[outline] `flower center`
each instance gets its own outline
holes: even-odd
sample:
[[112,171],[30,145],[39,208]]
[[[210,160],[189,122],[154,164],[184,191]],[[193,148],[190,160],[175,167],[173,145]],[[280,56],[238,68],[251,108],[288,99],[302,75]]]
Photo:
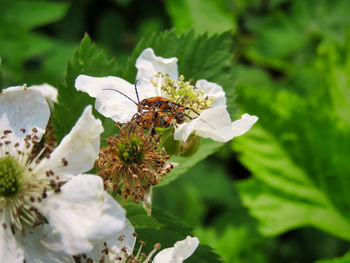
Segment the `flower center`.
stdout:
[[25,169],[16,161],[16,159],[11,156],[6,156],[1,158],[0,159],[0,196],[5,197],[11,197],[17,194],[19,189],[19,181],[23,174]]
[[[200,113],[204,110],[210,108],[214,100],[212,97],[208,97],[202,90],[198,90],[196,86],[190,85],[193,80],[185,81],[185,77],[182,75],[180,76],[178,81],[175,82],[174,80],[170,79],[168,74],[157,73],[156,78],[162,80],[161,85],[161,90],[165,97],[177,103],[190,108]],[[197,117],[192,111],[188,111],[187,114],[194,118]],[[156,82],[152,82],[154,86],[158,86]]]
[[130,196],[136,201],[144,201],[152,185],[157,185],[163,178],[174,167],[173,163],[168,161],[170,157],[163,148],[159,149],[160,141],[160,136],[156,134],[153,136],[147,135],[142,127],[134,126],[129,122],[123,126],[116,124],[120,129],[120,134],[107,138],[108,146],[101,148],[99,156],[97,160],[97,168],[101,170],[99,173],[104,180],[106,189],[116,192],[123,195],[126,200]]
[[130,135],[130,142],[128,138],[125,138],[125,140],[119,142],[116,148],[116,151],[118,156],[125,164],[129,165],[134,164],[138,164],[142,162],[144,158],[143,141],[142,143],[141,139],[134,135]]

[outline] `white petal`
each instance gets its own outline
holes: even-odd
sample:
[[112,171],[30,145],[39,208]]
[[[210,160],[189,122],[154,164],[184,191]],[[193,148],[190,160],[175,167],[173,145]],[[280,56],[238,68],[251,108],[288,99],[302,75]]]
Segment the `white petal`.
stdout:
[[181,125],[175,129],[174,138],[175,140],[179,140],[186,141],[190,134],[194,132],[197,135],[206,138],[210,138],[216,141],[223,142],[227,142],[233,138],[233,134],[231,126],[231,120],[225,106],[219,106],[217,107],[208,109],[203,111],[198,118],[195,119],[190,122]]
[[28,89],[27,85],[25,84],[23,85],[15,86],[11,86],[3,89],[2,92],[3,94],[10,91],[15,91]]
[[176,242],[174,246],[174,247],[161,250],[155,257],[153,261],[153,263],[181,263],[186,259],[191,256],[198,246],[199,242],[198,238],[194,237],[187,236],[186,240]]
[[214,101],[211,107],[224,106],[226,106],[226,98],[225,93],[223,89],[220,85],[217,84],[212,82],[208,82],[207,80],[198,80],[195,86],[200,90],[204,91],[205,93],[208,97],[211,97],[215,100]]
[[[26,87],[27,89],[36,90],[38,91],[49,101],[57,103],[57,97],[58,93],[56,88],[46,83],[39,85],[35,85],[28,87]],[[23,90],[25,86],[12,86],[2,90],[3,94],[4,93],[11,91],[19,90]]]
[[39,85],[33,85],[28,88],[32,89],[37,90],[41,92],[45,98],[49,101],[57,103],[57,97],[58,93],[56,88],[46,83]]
[[64,185],[59,193],[51,193],[42,203],[41,210],[48,220],[53,229],[62,235],[62,242],[66,252],[72,254],[78,254],[90,251],[93,247],[93,242],[101,240],[106,240],[108,237],[113,236],[124,227],[125,221],[125,210],[110,196],[104,190],[102,179],[98,176],[94,175],[85,174],[75,176]]
[[137,74],[136,79],[140,81],[140,86],[148,86],[151,80],[154,80],[157,73],[169,74],[170,78],[174,80],[178,80],[178,70],[177,63],[178,59],[176,57],[170,58],[163,58],[155,55],[153,49],[147,47],[140,55],[136,61],[136,67],[138,70]]
[[180,263],[184,261],[178,260],[173,258],[174,251],[174,247],[170,248],[167,248],[160,251],[154,258],[152,262],[153,263]]
[[126,249],[126,254],[132,254],[136,242],[136,238],[133,234],[135,233],[135,229],[131,224],[129,220],[125,219],[125,225],[123,229],[119,231],[114,235],[109,238],[108,240],[97,243],[94,247],[93,252],[87,253],[87,257],[92,259],[96,262],[98,262],[104,254],[100,252],[105,248],[104,243],[106,243],[109,251],[108,255],[109,261],[106,262],[116,262],[114,260],[125,253],[121,249]]
[[22,250],[18,245],[15,238],[12,233],[11,230],[10,226],[8,223],[6,228],[3,227],[3,222],[6,222],[4,218],[4,214],[0,212],[0,223],[1,221],[0,230],[0,262],[5,263],[22,263],[24,259],[24,255]]
[[[21,90],[9,90],[4,93],[0,93],[0,133],[2,134],[4,130],[10,130],[13,132],[9,136],[12,142],[12,143],[21,142],[23,144],[23,140],[27,134],[31,134],[33,128],[37,128],[38,141],[41,138],[45,131],[46,126],[50,116],[50,112],[49,107],[45,99],[40,92],[33,90],[26,89],[22,86]],[[20,145],[21,150],[25,150],[25,145]],[[25,132],[21,131],[23,128]]]
[[[76,174],[88,171],[92,168],[99,152],[100,144],[100,134],[104,131],[100,120],[95,118],[92,114],[92,108],[90,104],[85,109],[82,115],[77,122],[68,135],[64,137],[60,144],[51,155],[49,159],[43,159],[34,171],[40,174],[45,174],[45,171],[51,170],[53,171],[63,179],[66,174]],[[64,165],[62,159],[65,159],[68,163],[67,167]]]
[[[134,237],[135,230],[130,221],[126,219],[124,228],[120,231],[116,233],[113,237],[107,240],[107,245],[109,249],[110,253],[110,257],[111,259],[116,258],[124,253],[122,250],[124,247],[126,250],[127,254],[132,254],[135,245],[136,239],[135,235]],[[118,240],[119,237],[123,237],[122,239]]]
[[233,137],[239,136],[243,134],[249,130],[255,123],[258,119],[258,117],[253,115],[250,115],[246,113],[241,116],[241,119],[232,122],[232,127]]
[[[120,78],[110,76],[106,77],[92,77],[84,75],[79,75],[75,82],[75,86],[77,90],[81,91],[86,92],[92,97],[96,98],[95,107],[97,111],[106,117],[113,119],[114,121],[124,123],[130,120],[137,110],[137,107],[135,103],[138,103],[137,99],[134,85]],[[112,90],[117,90],[121,92],[130,98],[130,99],[117,92]],[[142,98],[143,96],[141,90],[139,94]],[[131,98],[134,102],[130,101]]]
[[174,246],[174,253],[175,257],[180,258],[184,260],[191,256],[197,248],[199,244],[199,240],[197,237],[193,237],[187,236],[185,240],[176,242]]
[[40,225],[35,228],[33,233],[27,232],[25,236],[22,236],[21,233],[16,234],[16,238],[21,244],[25,254],[26,263],[74,263],[73,257],[67,254],[63,251],[63,247],[61,243],[60,236],[59,234],[53,234],[51,228],[47,225]]

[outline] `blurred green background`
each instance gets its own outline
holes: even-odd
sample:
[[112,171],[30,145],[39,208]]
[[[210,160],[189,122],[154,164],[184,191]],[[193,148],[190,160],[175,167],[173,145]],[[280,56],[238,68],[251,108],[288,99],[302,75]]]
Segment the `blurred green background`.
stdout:
[[206,33],[211,35],[228,31],[232,32],[232,73],[236,83],[236,100],[229,102],[237,105],[241,113],[246,112],[259,116],[259,122],[247,134],[228,143],[215,154],[195,166],[177,180],[166,186],[154,189],[154,204],[163,208],[195,227],[195,235],[200,238],[201,243],[210,245],[220,254],[225,262],[285,262],[289,263],[306,262],[350,262],[348,257],[332,261],[327,259],[343,256],[349,250],[350,230],[350,8],[350,0],[184,0],[78,0],[74,1],[0,0],[0,88],[26,83],[30,85],[47,82],[55,86],[57,82],[63,80],[67,61],[72,58],[74,50],[86,32],[111,57],[115,57],[119,65],[124,65],[139,40],[155,33],[174,28],[178,34],[192,30],[195,35]]

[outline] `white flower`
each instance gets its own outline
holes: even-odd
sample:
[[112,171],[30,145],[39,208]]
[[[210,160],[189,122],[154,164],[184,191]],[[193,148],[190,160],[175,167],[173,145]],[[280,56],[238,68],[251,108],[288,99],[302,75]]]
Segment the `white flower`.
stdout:
[[[198,80],[195,85],[197,89],[196,94],[201,94],[200,98],[204,103],[204,98],[210,98],[210,103],[201,111],[199,116],[193,116],[192,121],[189,117],[186,122],[175,127],[174,139],[179,140],[186,141],[190,134],[194,133],[202,137],[209,138],[218,141],[225,142],[248,131],[253,124],[259,119],[255,116],[252,116],[248,114],[244,114],[240,120],[232,122],[226,108],[226,99],[225,94],[221,86],[204,80]],[[84,75],[79,75],[75,85],[78,90],[86,92],[91,96],[96,98],[95,106],[98,111],[105,116],[113,119],[114,121],[124,123],[129,121],[137,111],[137,106],[134,102],[138,102],[134,86],[121,78],[109,76],[107,77],[92,77]],[[136,62],[136,66],[138,70],[136,79],[138,80],[137,85],[139,100],[141,101],[146,98],[160,96],[171,100],[177,94],[170,94],[162,88],[164,81],[173,81],[175,86],[179,85],[178,78],[177,58],[167,58],[157,57],[151,48],[147,48],[141,53]],[[120,91],[130,98],[129,99],[117,92],[112,91],[112,89]],[[185,105],[184,106],[191,107],[191,105]]]
[[125,221],[125,211],[104,190],[102,179],[96,175],[82,174],[92,168],[99,151],[100,141],[100,135],[103,130],[100,120],[93,118],[91,106],[87,107],[80,118],[67,136],[63,138],[59,146],[48,156],[43,156],[45,148],[35,156],[33,152],[33,146],[42,139],[50,114],[48,104],[40,92],[33,89],[22,89],[8,90],[0,95],[0,262],[4,263],[23,262],[74,262],[70,255],[85,252],[91,250],[96,240],[104,240],[124,227]]
[[33,85],[29,87],[26,87],[26,85],[20,86],[14,86],[3,89],[2,92],[5,93],[9,91],[19,90],[23,90],[25,88],[36,90],[40,92],[45,98],[49,104],[49,105],[52,110],[54,102],[55,103],[57,103],[57,99],[58,93],[57,89],[49,84],[46,83],[39,85]]
[[199,244],[199,242],[198,238],[194,237],[187,236],[186,240],[179,241],[175,243],[174,247],[164,249],[159,252],[155,257],[153,261],[153,263],[181,263],[190,256],[194,253]]
[[77,256],[81,262],[111,263],[122,262],[128,257],[126,256],[132,255],[136,240],[135,234],[135,230],[131,223],[126,218],[124,228],[117,233],[106,240],[101,242],[96,242],[94,247],[91,252],[82,254]]
[[156,255],[152,262],[152,257],[160,247],[160,243],[154,245],[154,249],[150,252],[146,258],[140,257],[142,249],[142,244],[137,251],[134,251],[136,240],[135,230],[129,221],[127,219],[126,221],[125,227],[116,235],[112,238],[110,238],[106,241],[96,244],[92,252],[81,255],[78,256],[80,262],[85,263],[83,262],[115,263],[128,262],[127,259],[129,259],[133,262],[147,263],[151,262],[156,263],[181,263],[193,254],[199,244],[198,238],[189,236],[184,240],[176,242],[174,247],[163,249]]

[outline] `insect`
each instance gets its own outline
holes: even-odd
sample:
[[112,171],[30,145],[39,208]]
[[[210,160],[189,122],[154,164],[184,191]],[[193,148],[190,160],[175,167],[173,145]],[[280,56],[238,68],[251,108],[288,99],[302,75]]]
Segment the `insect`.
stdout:
[[177,103],[167,99],[159,96],[147,98],[140,101],[137,89],[137,81],[135,84],[135,89],[137,100],[137,102],[135,101],[125,94],[117,90],[113,89],[103,89],[106,90],[112,90],[124,96],[131,101],[137,106],[137,112],[133,116],[130,122],[132,127],[136,125],[147,129],[156,127],[167,128],[172,127],[185,122],[187,118],[191,120],[194,118],[190,116],[185,112],[189,110],[199,116],[200,114],[191,108]]

